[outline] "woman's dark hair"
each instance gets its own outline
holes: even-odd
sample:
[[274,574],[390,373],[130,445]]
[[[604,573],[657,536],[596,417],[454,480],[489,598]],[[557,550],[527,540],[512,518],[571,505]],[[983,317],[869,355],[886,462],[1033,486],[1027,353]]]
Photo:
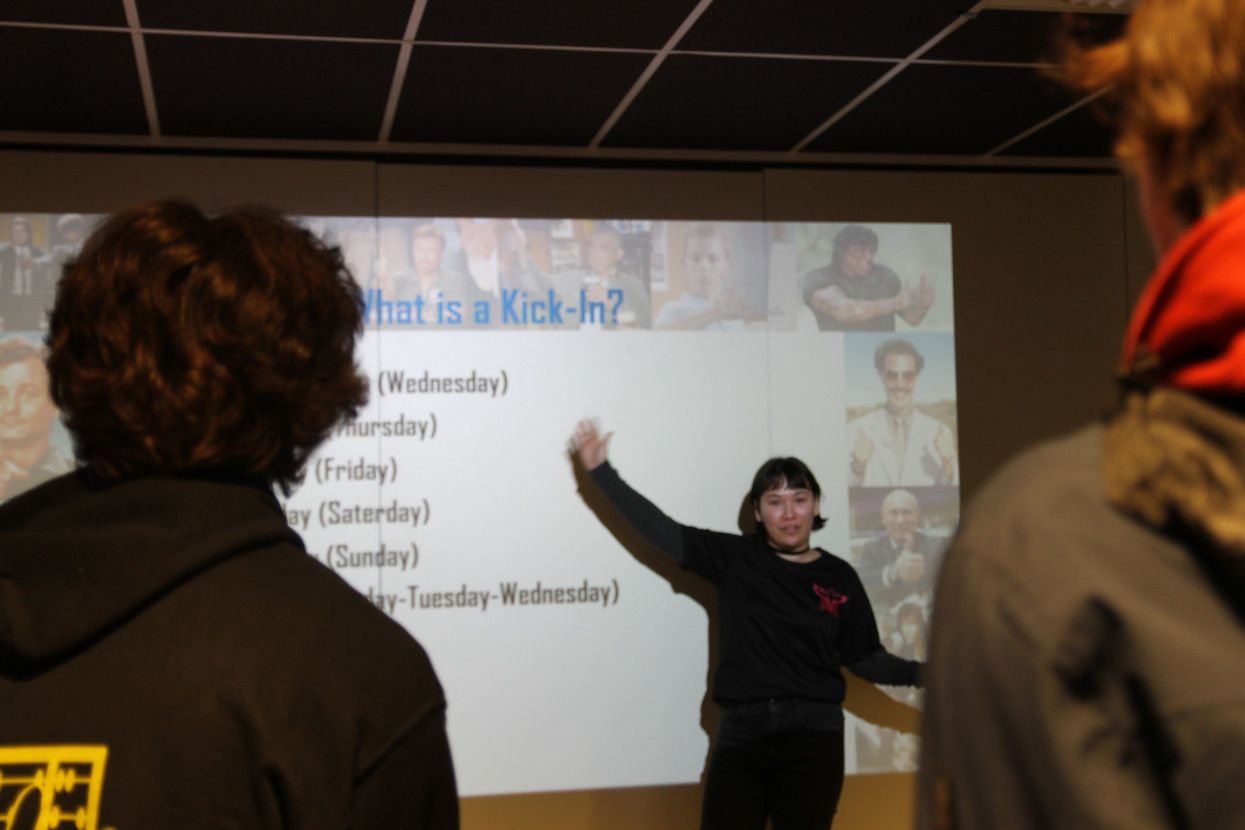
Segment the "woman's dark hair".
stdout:
[[339,249],[325,245],[309,231],[264,208],[244,208],[209,217],[188,202],[168,201],[133,207],[111,217],[88,238],[80,255],[66,265],[50,318],[48,366],[52,396],[74,437],[77,459],[105,481],[151,474],[206,473],[256,477],[287,490],[299,481],[308,456],[338,422],[354,417],[367,398],[367,382],[356,367],[354,353],[363,318],[360,292],[347,269]]
[[[820,502],[821,490],[814,475],[805,463],[794,457],[774,457],[762,464],[755,475],[750,491],[749,497],[754,509],[759,509],[761,499],[764,493],[773,490],[788,488],[810,490],[815,498]],[[820,512],[813,520],[812,530],[820,530],[826,523]],[[765,531],[762,524],[758,523],[756,532],[762,535]]]

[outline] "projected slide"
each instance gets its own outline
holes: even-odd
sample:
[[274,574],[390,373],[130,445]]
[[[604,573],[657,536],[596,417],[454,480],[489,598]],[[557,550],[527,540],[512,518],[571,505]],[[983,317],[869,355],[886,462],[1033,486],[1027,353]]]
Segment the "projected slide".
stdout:
[[[617,541],[579,495],[565,443],[578,419],[594,415],[612,433],[611,460],[627,480],[679,522],[738,533],[744,496],[758,465],[772,455],[800,455],[823,484],[825,525],[812,542],[855,564],[870,594],[883,640],[894,653],[923,660],[932,581],[960,508],[950,226],[941,224],[746,223],[600,219],[306,217],[308,226],[343,248],[367,301],[367,323],[358,358],[372,382],[369,405],[312,457],[304,484],[282,504],[312,554],[413,633],[430,653],[449,698],[449,729],[462,794],[474,795],[688,783],[699,780],[710,744],[700,716],[710,680],[709,613]],[[5,500],[71,468],[72,447],[43,388],[42,339],[60,268],[76,253],[95,216],[0,213],[0,492]],[[848,772],[903,771],[915,763],[916,739],[853,718],[848,698]],[[912,690],[888,690],[905,704],[921,702]]]

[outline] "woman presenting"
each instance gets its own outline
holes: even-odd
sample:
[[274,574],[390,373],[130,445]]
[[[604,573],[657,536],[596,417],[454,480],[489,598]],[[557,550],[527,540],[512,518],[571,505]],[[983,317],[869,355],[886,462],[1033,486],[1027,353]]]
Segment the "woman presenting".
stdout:
[[578,424],[570,444],[591,477],[617,511],[645,540],[674,559],[681,567],[717,585],[720,601],[720,659],[713,683],[713,697],[722,714],[706,773],[701,830],[763,830],[768,816],[775,830],[825,830],[830,826],[842,788],[844,769],[842,704],[846,688],[841,665],[869,682],[893,685],[920,685],[920,663],[892,656],[881,645],[873,613],[859,578],[847,562],[810,545],[811,531],[822,528],[819,485],[808,467],[796,458],[772,458],[755,475],[749,496],[757,523],[756,535],[745,536],[698,529],[678,524],[627,485],[607,461],[608,434],[602,436],[594,422],[585,419]]

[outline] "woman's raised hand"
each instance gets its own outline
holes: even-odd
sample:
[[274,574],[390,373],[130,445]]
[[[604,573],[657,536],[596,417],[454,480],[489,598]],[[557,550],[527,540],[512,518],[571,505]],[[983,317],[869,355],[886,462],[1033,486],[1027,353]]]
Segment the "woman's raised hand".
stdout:
[[608,444],[613,432],[601,435],[595,419],[583,419],[578,423],[570,440],[571,449],[578,455],[581,462],[586,470],[592,470],[598,467],[607,460],[608,452]]

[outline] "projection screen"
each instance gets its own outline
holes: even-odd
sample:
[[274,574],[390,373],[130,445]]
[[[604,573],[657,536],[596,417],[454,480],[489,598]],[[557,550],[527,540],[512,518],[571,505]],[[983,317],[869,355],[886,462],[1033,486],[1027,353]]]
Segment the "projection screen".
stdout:
[[[959,511],[951,230],[948,224],[700,222],[594,218],[304,217],[305,224],[343,248],[366,300],[367,324],[357,357],[371,380],[371,400],[355,422],[343,425],[310,461],[304,484],[282,502],[290,523],[304,538],[308,551],[410,631],[428,650],[446,690],[459,789],[464,796],[687,783],[699,780],[710,741],[704,703],[710,679],[712,603],[599,511],[588,486],[582,494],[566,441],[578,419],[595,416],[612,435],[611,460],[629,482],[682,524],[751,533],[744,497],[756,467],[772,455],[796,455],[808,462],[821,481],[826,524],[812,542],[856,565],[869,592],[882,640],[897,655],[922,658],[933,574]],[[0,341],[40,345],[56,280],[98,216],[67,213],[0,213]],[[73,449],[62,424],[29,425],[13,414],[24,361],[0,359],[0,459],[6,466],[4,500],[69,467]],[[849,715],[846,736],[848,773],[914,769],[916,739]],[[920,553],[921,567],[878,567],[886,543]],[[905,394],[916,404],[897,441],[886,406]],[[919,692],[885,690],[902,702],[919,706]],[[850,260],[852,240],[870,253],[868,264]]]

